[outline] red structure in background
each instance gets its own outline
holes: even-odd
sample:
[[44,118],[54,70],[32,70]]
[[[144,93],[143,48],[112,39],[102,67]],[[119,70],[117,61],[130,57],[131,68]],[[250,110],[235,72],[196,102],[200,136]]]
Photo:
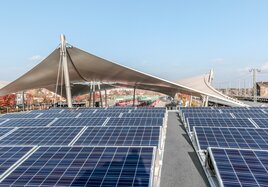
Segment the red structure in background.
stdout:
[[0,107],[10,107],[15,105],[16,103],[16,95],[14,94],[8,94],[10,95],[2,96],[0,98]]

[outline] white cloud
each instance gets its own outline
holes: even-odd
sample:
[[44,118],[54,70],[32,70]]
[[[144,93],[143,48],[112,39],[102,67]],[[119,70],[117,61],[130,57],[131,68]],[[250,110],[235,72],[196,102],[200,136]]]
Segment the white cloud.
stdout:
[[34,61],[40,61],[44,59],[45,58],[40,55],[35,55],[31,57],[30,56],[29,60]]

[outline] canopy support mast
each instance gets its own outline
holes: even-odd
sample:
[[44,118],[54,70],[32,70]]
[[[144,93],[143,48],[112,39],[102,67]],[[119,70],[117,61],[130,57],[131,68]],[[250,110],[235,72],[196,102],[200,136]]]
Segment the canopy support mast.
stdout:
[[62,33],[60,37],[61,42],[60,53],[61,56],[63,69],[64,73],[64,77],[65,83],[66,93],[68,108],[72,108],[72,101],[70,82],[68,66],[67,61],[66,44],[65,36]]

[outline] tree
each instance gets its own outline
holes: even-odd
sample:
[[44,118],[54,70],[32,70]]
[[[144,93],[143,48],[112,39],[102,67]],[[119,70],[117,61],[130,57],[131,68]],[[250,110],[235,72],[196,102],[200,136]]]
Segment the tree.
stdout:
[[9,107],[14,106],[16,102],[15,97],[16,99],[16,95],[14,94],[10,94],[8,95],[7,95],[0,97],[0,107]]

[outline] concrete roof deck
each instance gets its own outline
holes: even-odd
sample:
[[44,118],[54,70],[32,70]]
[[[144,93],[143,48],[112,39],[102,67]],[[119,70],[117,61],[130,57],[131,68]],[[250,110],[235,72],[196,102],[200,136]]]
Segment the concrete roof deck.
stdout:
[[210,186],[206,176],[200,163],[197,155],[185,130],[183,125],[180,121],[180,119],[177,112],[173,111],[169,111],[168,116],[168,121],[166,139],[164,151],[164,155],[163,162],[160,185],[162,187],[180,187],[178,186],[187,187],[203,187]]

